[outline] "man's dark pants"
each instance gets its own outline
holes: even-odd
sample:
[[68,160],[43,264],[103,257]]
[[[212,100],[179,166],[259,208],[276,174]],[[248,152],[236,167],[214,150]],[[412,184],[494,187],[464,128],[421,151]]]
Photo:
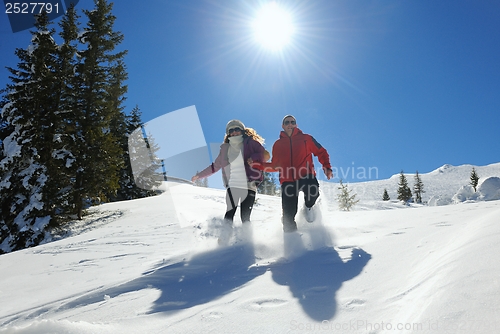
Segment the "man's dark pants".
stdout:
[[296,231],[297,227],[295,220],[295,216],[298,210],[298,200],[299,192],[303,190],[305,205],[308,208],[312,207],[315,203],[319,196],[319,183],[314,175],[310,174],[304,178],[291,182],[283,182],[281,186],[282,206],[283,218],[282,216],[283,230],[286,232]]

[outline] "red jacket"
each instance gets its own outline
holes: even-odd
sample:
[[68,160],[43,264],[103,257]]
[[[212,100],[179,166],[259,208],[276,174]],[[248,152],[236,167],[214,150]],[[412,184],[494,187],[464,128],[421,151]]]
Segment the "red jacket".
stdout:
[[311,174],[316,175],[313,163],[312,154],[317,156],[324,169],[331,169],[329,154],[311,135],[305,134],[298,128],[295,128],[290,137],[282,130],[279,139],[274,143],[272,151],[272,161],[266,166],[271,166],[274,171],[280,172],[280,183],[295,181]]

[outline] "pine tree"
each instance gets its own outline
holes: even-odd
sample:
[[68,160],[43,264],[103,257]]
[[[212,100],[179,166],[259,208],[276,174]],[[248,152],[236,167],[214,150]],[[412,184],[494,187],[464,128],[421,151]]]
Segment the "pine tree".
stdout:
[[66,12],[59,24],[61,31],[59,34],[62,40],[62,44],[58,47],[58,55],[56,63],[57,78],[55,96],[57,105],[56,110],[56,114],[58,118],[57,122],[53,124],[54,136],[54,146],[52,154],[52,165],[56,167],[50,171],[51,175],[57,175],[51,181],[52,193],[51,197],[54,198],[54,203],[55,213],[61,223],[74,211],[74,204],[72,200],[72,190],[74,187],[74,177],[76,170],[74,163],[76,153],[76,140],[77,136],[76,129],[76,121],[73,116],[78,114],[77,94],[78,90],[77,82],[75,76],[77,48],[78,43],[77,39],[79,32],[78,16],[73,5],[71,5]]
[[115,65],[110,70],[108,83],[109,87],[109,108],[112,110],[109,125],[109,130],[114,139],[120,145],[120,157],[119,159],[121,163],[118,173],[118,189],[111,189],[111,192],[106,192],[106,197],[111,200],[129,199],[131,198],[120,198],[119,192],[121,188],[120,181],[128,177],[127,173],[128,147],[127,117],[123,112],[123,108],[122,103],[124,99],[123,95],[126,93],[127,89],[123,84],[127,77],[125,70],[125,66],[122,60],[118,60]]
[[158,158],[156,153],[159,149],[159,148],[151,134],[147,134],[145,128],[141,124],[141,126],[132,131],[128,139],[129,155],[129,160],[131,165],[133,180],[134,183],[138,188],[149,191],[157,189],[158,186],[160,186],[164,179],[163,175],[159,173],[159,170],[162,166],[162,161]]
[[267,172],[263,172],[263,181],[259,184],[258,188],[258,192],[262,194],[271,195],[275,196],[276,195],[277,195],[278,190],[277,181],[274,173]]
[[359,202],[360,201],[356,199],[357,194],[352,194],[352,190],[348,189],[347,185],[343,184],[342,180],[340,180],[340,184],[338,188],[341,191],[338,195],[339,208],[342,210],[346,211],[350,211],[350,210],[353,206]]
[[422,204],[422,194],[425,193],[424,189],[424,185],[422,181],[418,172],[417,170],[414,179],[415,183],[413,188],[415,196],[415,202],[420,204],[421,202]]
[[476,172],[475,168],[473,166],[470,176],[470,184],[473,188],[476,193],[477,189],[477,188],[479,180],[480,179],[477,173]]
[[53,208],[51,197],[53,190],[50,186],[54,170],[52,155],[54,147],[54,124],[58,124],[57,107],[57,100],[54,94],[56,90],[57,47],[53,38],[55,31],[49,28],[48,16],[44,13],[37,17],[31,45],[26,49],[17,49],[16,54],[20,60],[17,69],[7,68],[11,73],[12,84],[7,85],[7,97],[2,109],[2,119],[10,124],[11,131],[3,140],[4,157],[0,163],[0,199],[1,203],[0,224],[1,228],[0,243],[1,253],[37,245],[48,236],[46,228],[52,218]]
[[[9,68],[12,84],[1,90],[0,113],[0,253],[37,245],[48,236],[48,229],[59,226],[70,213],[76,212],[81,219],[84,202],[118,196],[115,191],[131,179],[130,162],[128,156],[128,136],[138,125],[131,129],[131,122],[140,122],[124,116],[122,104],[127,87],[123,84],[127,77],[123,58],[126,51],[112,53],[124,37],[113,30],[114,17],[111,13],[112,6],[101,0],[95,0],[96,10],[84,12],[89,21],[83,34],[79,34],[78,17],[72,5],[60,22],[62,44],[58,46],[54,40],[55,30],[51,28],[46,13],[37,16],[36,31],[32,32],[32,44],[26,49],[16,49],[19,63],[15,69]],[[133,185],[140,195],[151,193]],[[148,156],[153,157],[156,148],[153,142]],[[149,170],[157,169],[158,165],[153,163]]]
[[[4,117],[2,112],[0,112],[0,161],[2,161],[5,156],[4,153],[3,146],[3,142],[14,130],[12,126]],[[6,98],[5,94],[7,93],[6,89],[0,89],[1,98],[0,103],[0,111],[2,111],[5,105],[10,102]]]
[[85,10],[84,12],[88,19],[87,25],[80,37],[80,41],[86,45],[85,49],[78,54],[81,60],[77,67],[77,76],[79,80],[79,96],[80,111],[77,116],[78,152],[75,163],[76,169],[74,195],[74,200],[78,217],[82,217],[85,202],[93,203],[107,200],[106,195],[115,192],[119,187],[119,172],[123,165],[123,148],[120,144],[120,139],[116,131],[117,124],[122,122],[121,105],[124,93],[127,89],[122,84],[126,77],[123,61],[126,51],[114,53],[115,48],[123,41],[123,34],[113,31],[113,27],[116,17],[111,14],[112,4],[108,4],[105,0],[95,0],[95,9],[91,11]]
[[[141,119],[141,111],[137,105],[132,110],[130,115],[126,117],[126,129],[124,138],[126,139],[124,143],[124,166],[120,172],[120,178],[119,183],[120,187],[117,192],[116,198],[111,198],[114,200],[118,200],[133,199],[156,195],[156,193],[152,190],[155,186],[159,186],[161,182],[157,181],[156,183],[152,182],[153,186],[147,189],[143,189],[137,186],[134,181],[133,172],[131,162],[131,157],[129,149],[129,142],[131,138],[131,134],[137,129],[141,129],[143,123]],[[142,142],[142,138],[138,140]],[[152,149],[156,150],[159,148],[154,148]]]
[[410,188],[408,187],[408,183],[403,171],[401,171],[400,176],[399,184],[398,185],[399,187],[397,192],[398,194],[398,200],[405,202],[403,203],[408,203],[412,197],[412,194]]
[[390,197],[387,191],[387,189],[384,189],[383,198],[382,197],[383,201],[389,201],[390,199]]

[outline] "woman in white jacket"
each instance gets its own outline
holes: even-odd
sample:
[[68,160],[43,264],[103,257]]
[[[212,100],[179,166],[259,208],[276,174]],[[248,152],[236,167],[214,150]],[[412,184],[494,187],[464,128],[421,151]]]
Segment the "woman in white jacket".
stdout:
[[265,155],[269,160],[269,154],[262,145],[264,141],[253,128],[246,128],[242,122],[238,120],[230,120],[226,126],[226,132],[223,144],[221,145],[219,154],[214,163],[192,177],[193,182],[198,179],[207,177],[222,169],[223,181],[227,190],[226,195],[226,199],[227,209],[224,218],[231,225],[238,205],[240,202],[241,219],[243,223],[249,222],[251,213],[255,199],[258,184],[263,181],[262,164],[265,160]]

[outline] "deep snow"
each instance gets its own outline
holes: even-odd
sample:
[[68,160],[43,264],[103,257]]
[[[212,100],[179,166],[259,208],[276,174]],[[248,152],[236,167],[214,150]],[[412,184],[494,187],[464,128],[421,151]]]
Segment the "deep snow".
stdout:
[[[488,201],[499,189],[494,178],[487,182],[479,196],[458,201],[456,196],[467,183],[472,166],[446,166],[422,175],[426,192],[422,198],[430,204],[451,204],[443,206],[416,205],[404,206],[396,201],[397,175],[387,180],[350,184],[361,200],[352,212],[339,211],[336,201],[337,184],[322,183],[322,195],[316,209],[317,219],[311,225],[298,215],[299,232],[284,235],[280,227],[280,198],[259,195],[250,226],[244,226],[236,219],[231,242],[226,246],[218,246],[217,239],[225,207],[224,191],[169,183],[166,192],[160,196],[132,201],[106,204],[92,209],[93,214],[84,221],[76,223],[68,234],[51,243],[0,256],[0,333],[290,333],[313,332],[370,333],[490,333],[500,330],[500,263],[497,259],[500,249],[500,201]],[[482,181],[500,175],[500,163],[476,168]],[[380,200],[385,187],[393,200],[386,202]],[[413,184],[412,176],[408,176],[409,185]]]

